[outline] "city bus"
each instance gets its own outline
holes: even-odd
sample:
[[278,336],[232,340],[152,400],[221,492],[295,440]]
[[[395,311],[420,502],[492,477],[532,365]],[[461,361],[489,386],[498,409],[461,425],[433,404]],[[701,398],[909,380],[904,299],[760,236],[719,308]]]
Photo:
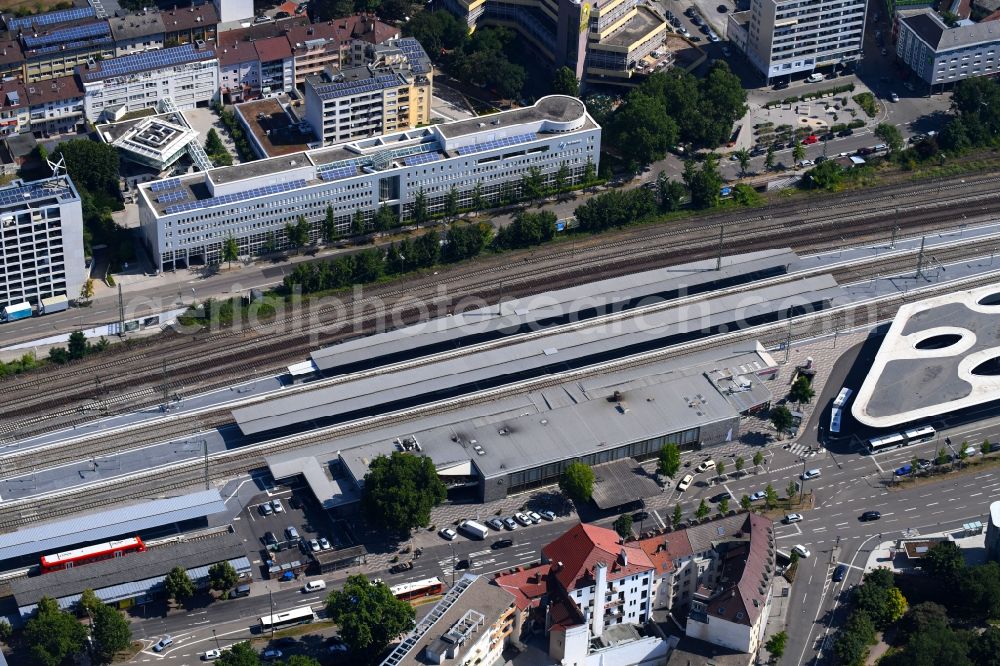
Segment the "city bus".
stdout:
[[397,598],[403,600],[410,600],[422,597],[442,594],[444,590],[444,584],[439,578],[436,577],[395,585],[390,588],[391,593]]
[[907,430],[903,433],[907,441],[907,444],[917,444],[932,441],[937,435],[936,430],[930,426],[921,426],[913,429]]
[[830,432],[835,434],[840,432],[843,410],[851,396],[853,392],[850,388],[843,388],[833,402],[831,413]]
[[843,388],[840,392],[837,397],[833,402],[833,406],[839,409],[845,407],[853,392],[850,388]]
[[315,619],[315,614],[310,606],[305,606],[258,618],[261,631],[268,631],[294,625],[310,623]]
[[871,438],[868,442],[866,447],[868,454],[875,454],[905,446],[909,443],[901,433],[892,433],[879,437]]
[[127,539],[117,540],[53,554],[42,555],[40,559],[40,569],[42,573],[48,573],[103,560],[119,557],[135,552],[142,552],[146,550],[145,545],[140,537],[136,536]]

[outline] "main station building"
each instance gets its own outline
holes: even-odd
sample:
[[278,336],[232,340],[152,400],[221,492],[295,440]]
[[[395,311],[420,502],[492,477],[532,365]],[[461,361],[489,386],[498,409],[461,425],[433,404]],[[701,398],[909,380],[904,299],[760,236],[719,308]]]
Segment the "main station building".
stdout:
[[381,206],[388,206],[402,221],[411,218],[418,195],[422,192],[430,214],[441,211],[449,192],[454,188],[461,208],[470,208],[477,195],[486,206],[499,203],[504,193],[519,188],[523,177],[535,167],[550,185],[563,165],[569,169],[569,182],[579,182],[589,165],[598,168],[602,128],[589,116],[583,103],[574,97],[556,95],[543,98],[530,107],[366,139],[141,185],[139,192],[140,220],[146,242],[159,270],[170,269],[195,261],[220,262],[224,243],[231,234],[237,241],[241,256],[286,246],[285,225],[303,215],[311,225],[310,240],[318,239],[328,205],[333,209],[339,231],[347,233],[356,210],[370,220]]

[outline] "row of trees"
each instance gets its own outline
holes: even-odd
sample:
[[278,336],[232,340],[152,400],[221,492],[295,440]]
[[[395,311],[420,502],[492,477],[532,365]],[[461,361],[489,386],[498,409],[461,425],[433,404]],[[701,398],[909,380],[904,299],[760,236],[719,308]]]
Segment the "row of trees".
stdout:
[[75,331],[69,335],[68,347],[52,347],[48,354],[48,360],[61,365],[74,360],[79,360],[88,355],[105,351],[110,344],[108,340],[102,336],[96,343],[89,343],[82,331]]
[[212,107],[219,116],[221,121],[226,128],[233,141],[238,154],[242,162],[254,161],[257,157],[242,127],[236,118],[233,112],[225,109],[221,104],[217,103]]
[[629,94],[611,117],[607,130],[609,145],[613,145],[627,163],[637,167],[662,159],[668,150],[679,144],[688,144],[695,148],[714,148],[728,141],[734,123],[746,113],[746,94],[738,77],[733,74],[724,61],[717,60],[710,68],[706,76],[700,79],[679,69],[654,74]]
[[[84,590],[76,609],[77,614],[62,610],[54,599],[44,596],[39,602],[36,613],[25,625],[22,638],[29,658],[39,666],[60,666],[72,659],[86,654],[89,642],[91,662],[103,664],[111,663],[115,654],[128,648],[132,639],[129,623],[121,612],[101,602],[91,590]],[[89,618],[89,628],[80,622],[79,617]]]
[[853,608],[844,626],[841,630],[834,644],[834,651],[841,663],[849,666],[864,665],[870,646],[876,643],[876,632],[883,632],[893,623],[901,618],[907,610],[907,602],[900,589],[896,587],[892,570],[885,568],[879,568],[865,574],[862,584],[855,588],[852,595]]
[[232,156],[226,148],[217,132],[215,128],[211,128],[207,135],[204,147],[206,153],[215,167],[224,166],[231,166],[233,162]]
[[263,666],[264,662],[272,666],[278,666],[282,663],[286,666],[320,666],[320,662],[311,657],[303,655],[291,655],[282,662],[263,661],[259,653],[253,647],[249,641],[244,641],[233,645],[223,650],[221,657],[215,660],[215,666]]

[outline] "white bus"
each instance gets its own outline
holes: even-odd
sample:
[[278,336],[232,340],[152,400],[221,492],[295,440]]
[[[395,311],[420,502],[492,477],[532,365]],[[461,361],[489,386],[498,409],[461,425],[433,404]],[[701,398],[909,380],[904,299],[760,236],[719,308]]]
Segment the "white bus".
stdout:
[[831,411],[831,419],[829,431],[836,434],[840,432],[842,416],[842,410],[837,407],[833,407]]
[[867,452],[870,454],[876,454],[885,451],[894,449],[908,445],[907,439],[901,434],[895,433],[886,435],[870,439],[867,444]]
[[936,430],[930,426],[922,426],[908,430],[903,433],[906,439],[908,444],[924,443],[933,440],[936,436]]
[[853,393],[851,389],[847,388],[843,388],[840,392],[835,400],[834,399],[833,406],[836,408],[841,409],[846,406],[847,403]]
[[267,631],[300,624],[310,623],[316,618],[311,607],[307,606],[284,611],[273,615],[264,616],[257,619],[262,631]]
[[840,432],[843,414],[843,410],[853,393],[851,389],[847,388],[843,388],[833,402],[833,406],[831,410],[830,432],[836,434]]

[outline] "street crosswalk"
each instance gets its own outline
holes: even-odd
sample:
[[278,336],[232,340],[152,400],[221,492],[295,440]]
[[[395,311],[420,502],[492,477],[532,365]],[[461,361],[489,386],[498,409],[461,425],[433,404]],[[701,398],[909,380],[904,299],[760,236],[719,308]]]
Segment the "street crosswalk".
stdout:
[[801,444],[795,443],[790,446],[789,451],[793,454],[805,458],[814,457],[818,451],[805,446]]

